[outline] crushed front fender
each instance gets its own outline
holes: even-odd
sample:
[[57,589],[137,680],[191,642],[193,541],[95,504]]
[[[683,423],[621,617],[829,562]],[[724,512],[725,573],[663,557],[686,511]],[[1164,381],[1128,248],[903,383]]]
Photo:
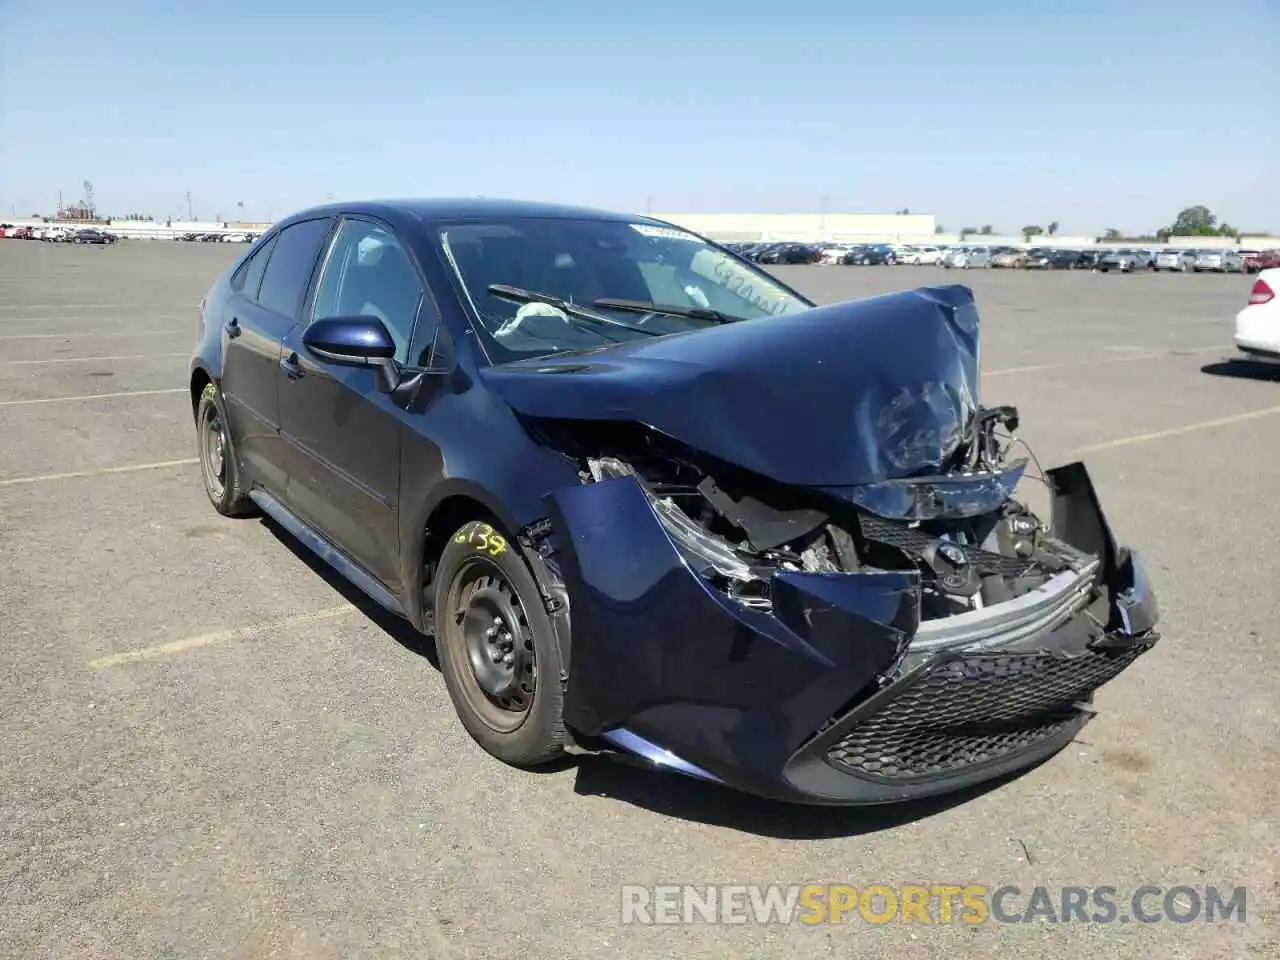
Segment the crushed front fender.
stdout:
[[548,498],[556,553],[570,599],[573,636],[565,705],[566,721],[577,733],[595,737],[623,729],[730,783],[765,794],[777,793],[777,774],[788,757],[826,720],[898,660],[919,618],[917,573],[842,575],[787,574],[774,579],[774,614],[749,608],[721,594],[688,569],[634,478],[625,477],[558,491]]
[[691,569],[635,477],[625,476],[561,490],[546,497],[553,549],[569,600],[573,635],[565,696],[565,721],[580,736],[605,739],[660,766],[766,796],[810,803],[884,803],[959,789],[1032,764],[1063,747],[1090,717],[1092,692],[1122,671],[1157,640],[1155,598],[1139,556],[1116,545],[1082,465],[1050,473],[1063,550],[1079,563],[1015,603],[991,607],[992,615],[922,622],[918,572],[773,573],[767,606],[752,606],[732,597]]

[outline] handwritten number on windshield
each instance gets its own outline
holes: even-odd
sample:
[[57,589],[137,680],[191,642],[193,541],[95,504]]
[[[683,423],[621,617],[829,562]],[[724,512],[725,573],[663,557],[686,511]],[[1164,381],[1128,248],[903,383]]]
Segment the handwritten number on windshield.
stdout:
[[732,265],[723,261],[716,264],[713,271],[717,282],[732,293],[764,312],[774,316],[782,304],[772,302],[763,295],[758,293],[747,276],[733,269]]

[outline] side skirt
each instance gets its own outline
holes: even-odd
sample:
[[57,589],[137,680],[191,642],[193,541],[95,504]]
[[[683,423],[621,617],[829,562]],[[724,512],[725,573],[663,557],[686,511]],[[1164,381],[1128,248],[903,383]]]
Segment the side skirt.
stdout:
[[313,529],[263,488],[255,488],[249,492],[250,499],[263,511],[349,582],[385,609],[401,617],[406,617],[406,612],[395,595],[333,543]]

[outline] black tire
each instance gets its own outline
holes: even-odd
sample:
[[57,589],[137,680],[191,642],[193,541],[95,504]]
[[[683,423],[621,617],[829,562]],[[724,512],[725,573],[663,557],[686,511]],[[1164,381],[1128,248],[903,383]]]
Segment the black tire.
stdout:
[[[451,535],[441,555],[433,578],[436,646],[445,683],[461,723],[474,740],[494,757],[514,766],[533,767],[562,755],[566,738],[563,716],[562,656],[536,582],[513,540],[487,523],[473,520]],[[512,658],[508,664],[492,658],[503,655]]]
[[[213,382],[206,385],[199,398],[196,413],[197,450],[205,489],[211,503],[217,512],[227,517],[244,517],[256,515],[258,511],[244,489],[230,431],[219,391]],[[214,446],[219,442],[210,435],[215,432],[220,433],[221,457],[215,456]]]

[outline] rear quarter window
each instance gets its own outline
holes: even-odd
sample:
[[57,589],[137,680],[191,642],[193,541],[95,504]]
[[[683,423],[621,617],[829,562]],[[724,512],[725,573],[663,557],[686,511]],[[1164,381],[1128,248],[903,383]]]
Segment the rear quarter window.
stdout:
[[233,290],[250,299],[256,299],[269,258],[277,237],[272,236],[246,259],[232,276],[231,285]]

